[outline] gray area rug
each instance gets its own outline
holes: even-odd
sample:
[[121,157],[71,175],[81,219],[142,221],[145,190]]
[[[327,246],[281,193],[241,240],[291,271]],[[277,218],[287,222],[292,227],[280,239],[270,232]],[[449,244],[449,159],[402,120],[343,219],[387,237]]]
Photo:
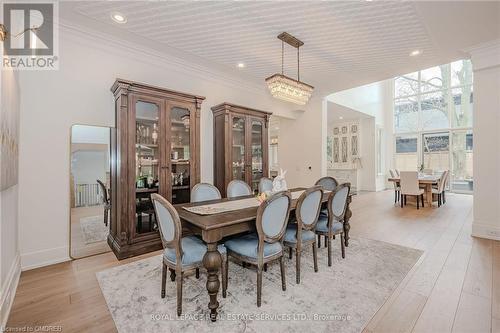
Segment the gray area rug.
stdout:
[[103,241],[106,241],[109,231],[108,227],[104,225],[104,219],[102,215],[98,216],[85,217],[80,219],[80,225],[82,232],[85,244],[90,244]]
[[161,280],[161,255],[116,267],[97,273],[97,278],[113,319],[119,332],[305,332],[313,330],[317,332],[360,332],[395,289],[421,256],[422,251],[368,239],[351,239],[344,260],[340,255],[340,245],[338,237],[333,243],[333,266],[327,267],[327,250],[322,247],[318,252],[319,272],[314,274],[311,248],[302,254],[301,284],[295,284],[295,255],[292,260],[286,259],[286,269],[287,291],[281,291],[279,262],[269,265],[268,271],[263,273],[263,284],[262,307],[256,308],[256,269],[244,268],[230,260],[228,294],[224,300],[219,291],[219,320],[215,323],[209,322],[207,305],[209,301],[206,289],[206,274],[201,274],[198,281],[192,273],[185,274],[183,293],[183,316],[176,317],[176,284],[167,278],[167,296],[163,300],[160,296]]

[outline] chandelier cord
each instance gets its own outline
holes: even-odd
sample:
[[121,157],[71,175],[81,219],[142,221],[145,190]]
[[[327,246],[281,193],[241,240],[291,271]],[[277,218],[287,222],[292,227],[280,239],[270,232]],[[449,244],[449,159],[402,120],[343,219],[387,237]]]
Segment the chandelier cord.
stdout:
[[282,39],[282,75],[284,75],[284,42]]
[[297,47],[297,81],[300,81],[300,69],[299,54],[299,47]]

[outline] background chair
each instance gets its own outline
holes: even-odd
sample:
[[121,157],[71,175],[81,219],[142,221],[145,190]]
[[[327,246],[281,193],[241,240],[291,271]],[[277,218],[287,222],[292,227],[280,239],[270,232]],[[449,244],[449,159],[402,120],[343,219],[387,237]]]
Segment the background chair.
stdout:
[[[182,312],[182,299],[183,273],[188,270],[196,269],[196,277],[199,278],[199,268],[203,266],[203,258],[207,250],[206,244],[199,239],[193,236],[182,237],[182,229],[180,219],[176,210],[167,200],[154,192],[151,196],[158,221],[159,229],[164,250],[163,257],[161,291],[161,297],[165,298],[165,293],[167,269],[170,269],[172,282],[175,278],[177,285],[177,315],[180,316]],[[225,266],[227,262],[227,255],[224,246],[221,245],[217,248],[223,257],[221,270],[222,274],[222,285],[223,297],[226,297],[227,273]]]
[[436,188],[432,188],[432,193],[433,199],[435,195],[437,197],[438,207],[439,207],[442,205],[443,201],[443,196],[444,188],[446,181],[446,170],[441,176],[438,183],[438,187]]
[[422,199],[422,207],[424,207],[424,189],[419,188],[418,172],[414,171],[402,171],[400,176],[401,198],[401,207],[406,204],[407,195],[416,196],[417,209],[419,209],[419,200]]
[[[282,244],[289,215],[291,202],[291,194],[287,190],[273,195],[263,202],[259,207],[257,211],[256,228],[258,232],[231,239],[225,242],[225,246],[228,254],[241,261],[249,263],[257,266],[257,306],[261,307],[262,281],[262,273],[264,264],[276,260],[280,260],[280,265],[282,284],[282,290],[286,291],[285,271],[283,257],[283,246]],[[226,269],[228,269],[229,262],[226,256]]]
[[263,177],[259,180],[258,189],[259,193],[268,192],[272,191],[273,187],[273,181],[271,178]]
[[328,266],[332,266],[331,245],[331,240],[334,235],[340,234],[342,258],[345,258],[345,253],[344,230],[343,226],[345,213],[347,206],[347,200],[350,190],[350,183],[345,183],[338,186],[330,195],[328,201],[328,217],[320,216],[315,229],[315,234],[326,236],[327,240],[328,254]]
[[110,198],[109,198],[107,189],[103,182],[102,182],[98,179],[96,180],[99,185],[102,195],[103,202],[104,206],[104,223],[106,227],[108,224],[108,217],[111,206]]
[[314,186],[304,191],[298,199],[296,209],[296,224],[289,224],[286,231],[284,239],[284,246],[289,248],[291,257],[294,248],[296,251],[296,283],[300,284],[300,273],[301,253],[304,248],[312,244],[314,267],[314,272],[318,271],[317,257],[316,238],[314,231],[317,223],[320,212],[323,194],[321,186]]
[[[338,186],[338,182],[335,178],[328,176],[320,178],[316,181],[315,185],[319,185],[322,186],[323,190],[326,191],[334,191],[337,186]],[[321,217],[327,218],[328,214],[328,212],[327,203],[323,203],[322,208],[320,214]],[[318,237],[318,247],[321,247],[321,240],[319,234]],[[327,241],[325,235],[325,247]]]
[[[399,182],[393,182],[395,193],[395,201],[393,202],[397,203],[400,199],[400,187]],[[396,174],[395,170],[389,169],[389,172],[391,176],[391,178],[398,178],[397,174]]]
[[193,188],[191,192],[191,202],[197,202],[213,200],[221,199],[221,195],[219,190],[214,186],[210,184],[206,183],[197,183]]
[[229,198],[233,198],[243,196],[247,196],[252,194],[252,191],[249,185],[245,182],[241,180],[233,180],[228,184],[227,189],[227,197]]

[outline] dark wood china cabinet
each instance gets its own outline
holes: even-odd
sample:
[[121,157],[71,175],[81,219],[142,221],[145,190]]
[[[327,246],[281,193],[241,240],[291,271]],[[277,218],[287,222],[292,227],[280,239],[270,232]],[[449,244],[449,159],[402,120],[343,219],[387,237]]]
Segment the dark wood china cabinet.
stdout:
[[150,197],[151,193],[158,193],[174,204],[189,202],[191,189],[200,179],[200,108],[204,97],[173,91],[127,80],[117,79],[111,88],[115,99],[115,108],[116,130],[111,143],[111,225],[108,242],[118,259],[121,259],[157,250],[162,248],[156,218]]
[[259,179],[263,177],[268,177],[269,170],[268,161],[268,124],[271,113],[228,103],[223,103],[212,108],[214,119],[214,184],[220,191],[223,196],[225,196],[228,183],[232,180],[237,179],[242,180],[249,184],[255,192],[258,188]]

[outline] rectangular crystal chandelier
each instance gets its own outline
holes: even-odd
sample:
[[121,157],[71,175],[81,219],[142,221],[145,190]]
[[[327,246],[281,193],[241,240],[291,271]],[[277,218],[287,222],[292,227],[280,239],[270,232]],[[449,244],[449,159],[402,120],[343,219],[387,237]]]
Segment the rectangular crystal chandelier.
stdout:
[[[299,49],[304,43],[295,37],[285,32],[284,32],[277,36],[282,42],[282,74],[275,74],[269,77],[265,80],[273,97],[300,105],[305,105],[308,101],[312,94],[314,87],[305,83],[300,81],[300,72]],[[285,42],[297,49],[297,80],[291,78],[285,75],[283,71],[284,65],[284,44]]]
[[307,84],[293,79],[286,76],[282,74],[275,74],[270,77],[266,78],[266,82],[271,93],[273,97],[290,102],[301,105],[305,105],[308,101],[312,94],[314,88]]

